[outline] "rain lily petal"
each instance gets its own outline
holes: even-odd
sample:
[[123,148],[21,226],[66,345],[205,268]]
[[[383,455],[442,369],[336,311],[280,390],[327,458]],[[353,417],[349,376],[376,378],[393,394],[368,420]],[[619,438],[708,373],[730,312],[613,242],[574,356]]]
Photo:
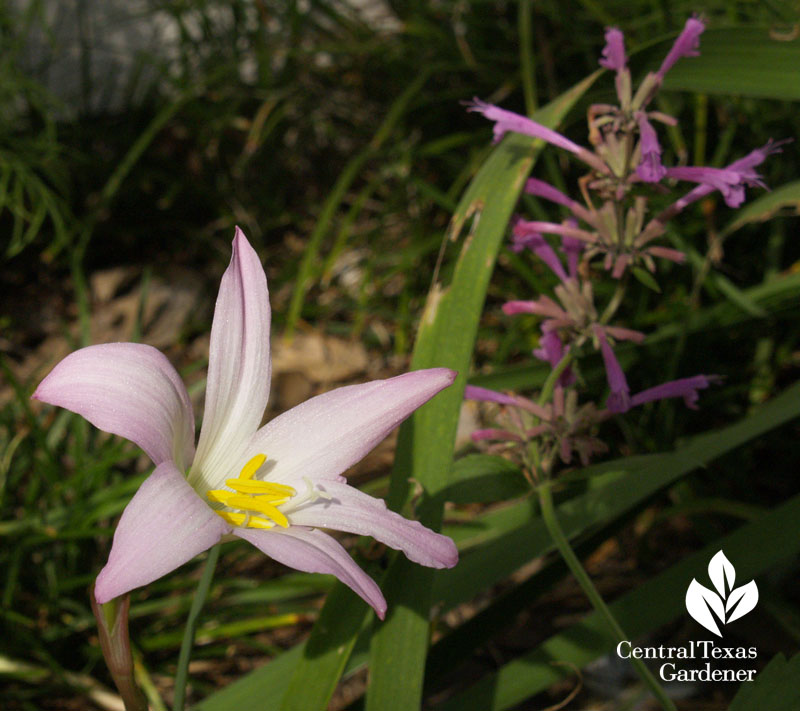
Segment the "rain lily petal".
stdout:
[[705,28],[705,24],[695,16],[686,21],[684,28],[667,55],[656,73],[659,78],[663,80],[664,76],[679,59],[683,57],[690,57],[699,56],[699,38]]
[[124,510],[116,530],[108,562],[98,576],[95,591],[96,600],[102,604],[135,588],[150,583],[175,569],[218,542],[223,534],[231,530],[199,496],[172,462],[167,461],[160,464],[142,485]]
[[292,568],[306,572],[332,574],[352,589],[373,608],[380,619],[384,618],[386,610],[386,602],[378,586],[355,562],[341,545],[330,536],[320,531],[299,527],[292,527],[288,529],[259,530],[253,529],[236,529],[235,534],[241,538],[248,541],[268,556]]
[[625,68],[626,64],[626,57],[624,43],[624,36],[622,31],[615,27],[606,28],[605,38],[606,42],[599,64],[603,67],[607,69],[619,71]]
[[195,461],[191,474],[192,484],[202,482],[207,485],[220,481],[230,472],[229,467],[261,423],[269,394],[271,365],[270,352],[270,308],[265,274],[257,255],[238,227],[234,238],[231,262],[222,279],[216,305],[210,340],[209,365],[204,417]]
[[644,182],[659,182],[666,174],[666,170],[661,161],[661,149],[656,132],[648,120],[645,112],[637,112],[636,116],[640,133],[640,140],[641,160],[637,169],[637,174]]
[[454,381],[457,373],[444,367],[407,373],[390,379],[343,387],[315,397],[276,417],[255,434],[246,448],[246,455],[240,464],[261,451],[267,455],[268,478],[272,481],[290,483],[310,479],[336,479],[342,472],[361,459],[416,409]]
[[191,462],[194,451],[194,419],[188,394],[177,372],[162,353],[148,345],[129,343],[112,343],[91,346],[75,351],[62,360],[40,384],[32,397],[37,400],[65,408],[81,415],[100,429],[129,439],[143,449],[156,465],[173,460],[182,467]]
[[687,407],[691,409],[697,409],[697,402],[699,398],[698,390],[707,388],[711,384],[719,380],[718,376],[697,375],[692,377],[667,382],[640,392],[631,397],[630,402],[631,408],[648,402],[677,397],[682,397]]
[[384,502],[343,483],[335,481],[327,481],[316,487],[325,494],[293,511],[287,510],[293,525],[325,528],[370,536],[392,548],[403,552],[412,561],[432,568],[451,568],[458,562],[458,552],[452,540],[427,528],[417,521],[408,520],[387,508]]

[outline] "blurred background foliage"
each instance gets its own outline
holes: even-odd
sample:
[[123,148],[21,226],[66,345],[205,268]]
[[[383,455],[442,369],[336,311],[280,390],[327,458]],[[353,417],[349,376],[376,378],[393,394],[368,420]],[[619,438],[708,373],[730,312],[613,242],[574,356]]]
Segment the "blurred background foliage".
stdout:
[[[96,340],[144,339],[165,349],[202,390],[203,335],[235,225],[240,224],[263,257],[270,282],[276,331],[319,332],[365,344],[384,373],[402,366],[413,344],[415,326],[438,260],[446,273],[457,248],[443,242],[444,231],[463,189],[489,151],[490,126],[461,105],[475,95],[524,113],[544,104],[596,69],[606,24],[624,29],[636,77],[692,12],[703,11],[711,28],[763,27],[776,42],[797,43],[797,1],[567,0],[506,1],[422,0],[45,1],[8,0],[0,5],[0,459],[0,663],[4,709],[84,709],[88,692],[98,705],[99,684],[107,684],[85,592],[110,545],[111,526],[148,467],[127,443],[99,434],[66,412],[34,412],[27,398],[59,352]],[[626,314],[630,324],[658,334],[636,357],[633,391],[664,380],[663,373],[717,372],[728,377],[725,387],[705,395],[700,415],[671,404],[650,408],[610,428],[614,454],[668,449],[678,436],[730,422],[798,378],[800,362],[797,282],[770,281],[798,269],[797,192],[791,192],[770,221],[745,225],[722,244],[712,240],[736,216],[714,197],[684,218],[674,239],[697,254],[691,268],[668,267],[659,274],[660,296],[644,287]],[[193,667],[196,699],[303,637],[329,579],[289,574],[240,548],[230,548],[222,563]],[[665,145],[665,161],[723,165],[771,139],[798,136],[797,104],[768,88],[762,94],[664,92],[660,108],[682,120]],[[669,504],[691,513],[688,540],[703,539],[796,492],[797,436],[785,429],[673,488]],[[535,323],[503,318],[499,303],[543,291],[552,284],[545,269],[506,251],[500,258],[476,348],[476,382],[495,387],[531,387],[541,376],[528,356],[537,339]],[[195,564],[133,596],[134,640],[146,654],[153,703],[169,695],[174,659],[197,573]],[[562,128],[573,140],[584,142],[586,104],[612,98],[612,78],[604,75]],[[537,164],[536,175],[573,191],[578,171],[549,149]],[[762,165],[766,183],[776,188],[797,178],[797,144]],[[797,599],[778,597],[791,636],[800,638]],[[159,332],[159,319],[181,299],[186,307]],[[528,212],[552,220],[558,213],[529,199]],[[598,360],[597,372],[586,376],[600,397],[604,386]],[[766,469],[772,476],[754,481],[752,473]]]

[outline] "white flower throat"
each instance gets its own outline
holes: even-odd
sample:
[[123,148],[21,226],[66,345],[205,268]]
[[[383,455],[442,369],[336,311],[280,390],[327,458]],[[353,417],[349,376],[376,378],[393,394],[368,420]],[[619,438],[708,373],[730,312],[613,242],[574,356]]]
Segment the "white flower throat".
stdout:
[[[303,478],[308,490],[298,497],[296,489],[288,485],[258,480],[254,478],[267,459],[266,454],[257,454],[246,463],[237,478],[227,479],[225,483],[232,490],[218,489],[206,491],[206,497],[214,504],[221,504],[225,509],[214,508],[215,513],[231,525],[259,529],[270,529],[276,525],[288,529],[290,522],[286,514],[306,503],[313,502],[320,498],[330,500],[330,495],[315,488],[309,478]],[[289,503],[288,510],[280,510]]]

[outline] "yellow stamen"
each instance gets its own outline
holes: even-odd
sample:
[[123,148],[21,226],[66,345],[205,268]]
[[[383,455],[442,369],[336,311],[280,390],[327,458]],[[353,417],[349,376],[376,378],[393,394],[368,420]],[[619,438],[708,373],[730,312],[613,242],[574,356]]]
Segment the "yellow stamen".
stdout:
[[244,522],[247,517],[247,514],[235,513],[231,513],[223,511],[216,511],[215,513],[224,519],[228,523],[237,526],[241,526]]
[[[240,496],[237,493],[226,490],[209,490],[206,494],[207,498],[213,502],[220,503],[224,505],[230,505],[229,501],[231,497]],[[258,499],[278,507],[288,502],[291,497],[276,493],[268,494],[259,495]]]
[[[290,527],[288,519],[277,507],[286,503],[297,494],[295,489],[286,485],[252,479],[267,459],[266,455],[258,454],[250,459],[243,468],[238,478],[226,480],[226,484],[234,491],[221,489],[205,492],[209,501],[240,511],[234,512],[215,510],[215,512],[231,525],[268,530],[276,525],[286,528]],[[249,512],[257,512],[264,516],[254,516]]]
[[246,511],[253,511],[261,513],[267,516],[282,527],[288,528],[289,524],[287,517],[275,506],[265,501],[263,497],[257,497],[235,494],[227,500],[226,505],[228,506]]
[[284,497],[292,497],[296,495],[296,490],[290,486],[269,482],[257,480],[244,480],[240,478],[238,479],[227,479],[225,484],[235,491],[248,494],[265,494],[276,495]]
[[274,527],[275,523],[267,519],[255,516],[251,516],[247,524],[246,523],[247,527],[255,528],[260,529],[269,529]]
[[275,526],[273,522],[263,518],[241,513],[233,513],[222,511],[216,511],[215,513],[224,519],[228,523],[235,526],[243,526],[261,529],[269,529]]
[[243,468],[239,476],[240,479],[251,479],[261,466],[263,465],[267,458],[265,454],[257,454],[248,461]]
[[225,490],[210,490],[206,493],[206,497],[213,502],[225,504],[228,498],[234,494],[233,492]]

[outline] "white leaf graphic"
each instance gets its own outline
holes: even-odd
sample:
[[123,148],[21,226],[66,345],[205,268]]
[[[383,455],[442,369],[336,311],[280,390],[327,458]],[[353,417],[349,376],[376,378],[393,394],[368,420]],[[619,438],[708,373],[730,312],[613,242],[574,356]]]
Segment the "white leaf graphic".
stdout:
[[726,603],[726,612],[732,612],[726,622],[731,622],[743,616],[752,610],[758,602],[759,596],[757,587],[754,580],[749,583],[738,588],[732,591]]
[[701,625],[718,636],[722,636],[716,621],[711,611],[715,613],[720,620],[725,621],[725,612],[723,600],[714,592],[693,579],[686,592],[686,607],[690,615]]
[[[735,578],[735,570],[733,566],[724,554],[722,549],[714,555],[709,563],[708,570],[709,576],[722,599],[726,599],[726,591],[732,590]],[[724,581],[727,580],[727,589]]]

